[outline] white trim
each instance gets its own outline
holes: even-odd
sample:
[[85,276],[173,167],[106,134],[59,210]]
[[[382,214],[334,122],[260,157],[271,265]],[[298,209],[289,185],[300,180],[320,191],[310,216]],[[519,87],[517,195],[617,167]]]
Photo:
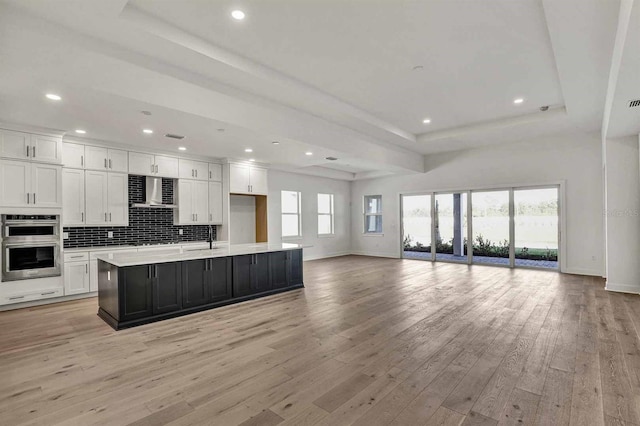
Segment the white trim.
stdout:
[[640,294],[640,287],[636,285],[622,284],[611,283],[607,281],[605,286],[605,290],[615,292],[635,294]]
[[362,235],[368,237],[383,237],[384,235],[384,233],[369,233],[363,232]]
[[303,260],[305,261],[318,260],[328,258],[332,258],[336,257],[347,256],[353,254],[349,251],[344,251],[340,252],[335,252],[321,255],[311,256],[303,256]]
[[590,276],[603,277],[602,272],[594,269],[576,268],[572,268],[568,267],[563,271],[561,271],[562,273],[580,275]]
[[332,238],[336,237],[336,234],[334,233],[330,234],[317,234],[317,237],[320,238]]
[[360,251],[352,251],[351,254],[356,255],[367,256],[376,257],[393,258],[398,259],[400,258],[397,254],[393,253],[379,253]]

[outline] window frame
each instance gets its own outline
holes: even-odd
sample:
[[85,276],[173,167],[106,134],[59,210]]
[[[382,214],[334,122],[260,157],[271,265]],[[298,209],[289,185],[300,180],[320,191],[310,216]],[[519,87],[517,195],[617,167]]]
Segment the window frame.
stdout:
[[[281,218],[281,238],[284,240],[300,239],[303,237],[302,232],[302,215],[301,202],[302,194],[300,191],[290,190],[281,190],[281,210],[280,214]],[[297,216],[298,230],[298,235],[289,235],[285,236],[283,233],[284,229],[282,226],[282,220],[286,216]],[[291,213],[283,211],[283,206],[282,199],[284,193],[295,193],[297,196],[297,213]]]
[[[335,221],[334,198],[335,200],[334,194],[330,193],[317,193],[317,208],[318,224],[318,228],[317,233],[319,237],[329,237],[335,235]],[[320,204],[319,200],[321,195],[329,196],[329,200],[330,206],[329,213],[321,213],[319,208]],[[330,220],[330,233],[321,233],[320,230],[319,219],[324,216],[329,216]]]
[[[382,236],[384,231],[383,216],[383,212],[382,195],[381,194],[377,195],[363,195],[363,235],[374,236]],[[380,218],[380,231],[367,231],[367,221],[368,217],[377,217],[378,215]],[[367,200],[371,198],[378,198],[380,207],[379,209],[380,213],[367,213]]]

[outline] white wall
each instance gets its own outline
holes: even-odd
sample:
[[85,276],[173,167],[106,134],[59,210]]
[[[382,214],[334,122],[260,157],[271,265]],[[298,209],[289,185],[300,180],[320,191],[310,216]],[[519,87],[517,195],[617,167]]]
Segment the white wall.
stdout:
[[607,266],[607,282],[606,286],[607,290],[640,293],[640,174],[638,136],[605,140],[605,163],[606,185],[605,191],[606,207],[606,220],[607,238],[606,242]]
[[[274,170],[269,170],[268,175],[268,238],[270,242],[277,242],[282,241],[281,232],[281,190],[301,191],[302,217],[302,238],[288,241],[313,246],[304,250],[304,256],[305,260],[349,254],[351,250],[350,182],[306,175],[285,172]],[[334,237],[318,237],[317,226],[317,193],[334,193],[335,233]]]
[[[452,189],[460,190],[487,187],[504,187],[564,182],[565,202],[561,207],[565,209],[566,227],[563,231],[566,245],[566,256],[563,260],[563,272],[603,276],[604,270],[602,175],[601,170],[602,145],[599,133],[590,133],[549,137],[525,142],[436,155],[426,156],[426,173],[382,178],[354,182],[352,186],[352,251],[357,254],[399,257],[401,253],[400,244],[400,217],[399,194],[407,192],[432,191]],[[383,237],[363,235],[362,199],[364,195],[383,195]],[[634,159],[638,159],[637,150]]]
[[255,201],[254,196],[230,195],[230,213],[231,217],[230,224],[230,242],[234,244],[252,243],[256,243]]

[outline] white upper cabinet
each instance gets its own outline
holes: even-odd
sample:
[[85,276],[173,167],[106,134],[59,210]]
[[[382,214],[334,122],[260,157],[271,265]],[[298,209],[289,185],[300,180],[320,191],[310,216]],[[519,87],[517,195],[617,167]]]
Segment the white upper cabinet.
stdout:
[[247,165],[235,164],[230,164],[230,193],[249,194],[266,195],[268,191],[267,176],[267,169]]
[[179,178],[185,179],[208,180],[208,164],[206,163],[195,161],[183,159],[179,159]]
[[70,168],[84,169],[85,165],[85,145],[73,143],[65,142],[63,144],[63,166]]
[[63,213],[62,218],[63,226],[81,226],[85,224],[85,171],[78,169],[64,168],[62,172],[63,204]]
[[129,173],[138,175],[153,176],[172,178],[178,178],[179,174],[179,165],[178,158],[165,156],[133,152],[129,152]]
[[85,168],[89,170],[102,170],[125,173],[128,172],[128,158],[127,151],[110,149],[102,147],[90,146],[85,146],[85,153],[86,159],[85,164]]
[[85,171],[85,196],[86,204],[85,208],[86,216],[85,221],[86,225],[103,226],[128,226],[128,175],[119,173],[112,173],[97,171]]
[[32,134],[2,129],[0,132],[0,157],[58,164],[62,163],[62,142],[60,137]]
[[214,181],[221,182],[222,180],[222,165],[220,164],[211,163],[207,166],[209,167],[209,180]]
[[209,213],[208,222],[211,224],[222,224],[223,220],[223,201],[222,182],[209,182]]
[[188,179],[180,179],[178,182],[178,192],[177,196],[178,202],[178,210],[177,215],[174,215],[174,222],[176,225],[199,224],[207,224],[209,216],[208,193],[209,189],[207,181],[200,181]]
[[62,170],[60,166],[33,163],[21,161],[3,160],[0,163],[0,205],[7,207],[62,207]]

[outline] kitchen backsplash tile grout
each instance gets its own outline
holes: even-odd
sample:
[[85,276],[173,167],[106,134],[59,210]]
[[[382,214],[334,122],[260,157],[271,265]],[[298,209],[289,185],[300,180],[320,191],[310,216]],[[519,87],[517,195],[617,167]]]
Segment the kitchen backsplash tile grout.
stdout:
[[[139,208],[129,207],[129,227],[67,227],[62,230],[68,234],[68,238],[63,240],[64,248],[76,248],[98,246],[109,246],[158,243],[200,241],[208,240],[209,230],[208,225],[173,225],[174,208]],[[145,176],[129,175],[128,179],[129,189],[129,203],[144,203],[144,194]],[[173,194],[174,188],[172,179],[162,179],[163,193],[163,203],[173,203]],[[213,238],[216,239],[216,226],[213,226]],[[113,232],[113,238],[107,238],[109,231]],[[183,235],[179,235],[179,229],[183,229]]]

